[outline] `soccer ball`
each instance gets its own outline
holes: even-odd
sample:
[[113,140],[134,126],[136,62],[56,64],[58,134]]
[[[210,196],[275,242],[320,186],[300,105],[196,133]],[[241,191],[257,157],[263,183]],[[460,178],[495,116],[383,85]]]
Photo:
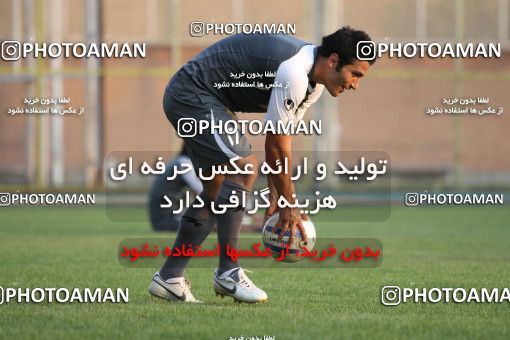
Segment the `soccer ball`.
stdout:
[[[311,252],[314,247],[316,239],[316,232],[314,224],[311,220],[303,220],[302,223],[307,236],[307,242],[302,241],[299,231],[297,231],[293,241],[293,244],[289,245],[289,251],[282,261],[283,262],[296,262],[305,258],[295,254],[298,253],[302,253],[304,248]],[[290,230],[284,235],[281,242],[277,240],[281,229],[277,228],[275,232],[271,231],[279,218],[279,213],[272,215],[265,224],[262,233],[263,243],[265,247],[270,249],[274,258],[281,258],[282,250],[286,252],[286,247],[289,241],[290,234]]]

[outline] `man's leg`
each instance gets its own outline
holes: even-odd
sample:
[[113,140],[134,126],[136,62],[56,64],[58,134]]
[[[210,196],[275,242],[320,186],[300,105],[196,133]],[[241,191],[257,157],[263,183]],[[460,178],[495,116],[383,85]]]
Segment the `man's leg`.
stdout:
[[[209,182],[203,182],[204,190],[199,196],[204,202],[204,206],[200,208],[189,207],[182,216],[177,237],[172,248],[191,245],[193,249],[203,243],[216,223],[216,217],[211,210],[211,201],[213,201],[223,181],[223,176],[217,176]],[[161,277],[165,280],[172,278],[183,277],[185,268],[188,264],[191,258],[182,256],[175,257],[169,256],[164,265],[159,272]]]
[[[195,247],[203,242],[212,228],[216,219],[218,226],[218,232],[221,249],[220,268],[231,268],[240,264],[230,260],[226,255],[226,245],[237,247],[243,211],[243,207],[236,207],[228,211],[223,215],[215,215],[208,209],[212,200],[217,204],[228,201],[234,189],[237,194],[250,191],[257,174],[251,175],[229,175],[225,182],[223,177],[214,176],[209,185],[204,182],[204,193],[200,195],[206,202],[205,206],[199,209],[191,208],[184,215],[175,245],[190,244]],[[224,134],[219,134],[216,130],[209,133],[205,132],[188,137],[182,136],[188,148],[195,169],[209,169],[215,165],[228,164],[230,159],[240,157],[237,161],[238,166],[242,167],[249,162],[255,165],[256,160],[251,151],[251,147],[245,136],[241,135],[232,142],[232,138]],[[164,107],[167,117],[175,128],[179,131],[179,118],[191,118],[201,120],[209,120],[214,124],[232,120],[222,103],[215,103],[215,98],[208,96],[199,101],[185,95],[175,98],[166,90],[164,100]],[[189,258],[168,258],[161,272],[164,277],[160,277],[160,272],[155,274],[149,288],[151,294],[170,300],[197,302],[189,291],[189,285],[183,277],[184,268],[188,264]],[[267,295],[253,284],[246,276],[241,268],[237,267],[226,272],[219,276],[216,270],[214,281],[214,289],[218,295],[228,295],[239,301],[250,302],[257,302],[267,299]],[[208,103],[209,108],[204,107],[202,103]],[[179,289],[173,288],[176,283]],[[259,167],[254,166],[254,171]]]
[[[244,211],[242,206],[227,209],[226,213],[219,215],[214,215],[210,208],[211,200],[216,206],[220,204],[229,203],[232,195],[239,196],[239,203],[243,194],[249,199],[253,184],[257,176],[256,172],[252,175],[242,175],[216,176],[210,181],[203,183],[204,191],[200,196],[205,203],[202,208],[189,207],[183,215],[176,240],[173,247],[178,247],[189,244],[193,247],[201,245],[217,222],[218,238],[220,246],[219,273],[239,267],[238,261],[232,261],[226,253],[226,246],[237,247]],[[168,257],[166,263],[160,271],[160,275],[164,279],[182,277],[185,269],[191,258],[187,257]],[[236,161],[237,165],[242,168],[249,163],[254,164],[253,168],[257,170],[257,161],[254,154]]]
[[[183,245],[190,245],[194,248],[199,245],[205,240],[215,224],[216,217],[211,210],[212,193],[217,192],[223,179],[222,177],[218,177],[208,182],[204,182],[204,191],[199,195],[205,204],[200,208],[189,207],[183,215],[173,247],[180,247]],[[155,273],[148,289],[152,295],[172,301],[178,301],[195,303],[199,301],[193,295],[190,290],[190,283],[184,277],[184,271],[191,258],[182,256],[176,257],[169,256],[160,271]]]
[[[231,247],[238,248],[238,243],[242,219],[244,215],[244,211],[241,199],[243,195],[250,196],[253,184],[257,176],[256,170],[253,175],[228,175],[225,179],[216,199],[215,204],[217,205],[226,203],[230,205],[230,197],[235,194],[239,199],[239,205],[235,207],[229,207],[223,214],[217,215],[218,236],[220,247],[220,255],[219,268],[215,271],[213,286],[217,295],[222,297],[227,296],[233,297],[235,301],[253,303],[267,300],[267,294],[253,283],[247,276],[237,261],[233,261],[227,254],[226,249],[227,245]],[[236,162],[241,169],[247,164],[253,164],[253,170],[258,169],[257,161],[254,155],[250,155]]]
[[220,255],[218,273],[219,275],[231,269],[239,267],[239,261],[234,261],[227,255],[226,250],[227,245],[237,248],[241,225],[244,215],[244,209],[241,205],[243,195],[245,195],[247,201],[250,199],[252,188],[257,176],[256,170],[258,167],[257,159],[253,154],[237,161],[236,163],[241,169],[247,164],[252,164],[255,171],[254,175],[227,175],[215,200],[215,205],[218,206],[221,204],[229,204],[231,195],[238,196],[240,204],[236,207],[228,208],[225,213],[217,216],[218,239],[220,246]]

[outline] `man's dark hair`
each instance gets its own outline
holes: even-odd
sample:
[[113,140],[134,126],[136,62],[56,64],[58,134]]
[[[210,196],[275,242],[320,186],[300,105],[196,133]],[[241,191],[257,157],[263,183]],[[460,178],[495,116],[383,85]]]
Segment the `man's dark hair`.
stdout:
[[[348,26],[344,26],[332,34],[322,37],[322,43],[318,48],[318,54],[327,58],[332,54],[336,53],[339,57],[339,63],[336,68],[337,72],[344,66],[352,63],[359,58],[357,58],[357,45],[359,41],[373,41],[366,32],[352,29]],[[371,66],[375,62],[375,58],[372,60],[367,60]]]

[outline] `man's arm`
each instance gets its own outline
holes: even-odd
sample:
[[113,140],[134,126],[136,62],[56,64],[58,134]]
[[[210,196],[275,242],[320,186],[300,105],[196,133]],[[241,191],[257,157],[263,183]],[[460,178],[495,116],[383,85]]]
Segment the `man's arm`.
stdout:
[[[292,121],[297,122],[302,118],[303,110],[298,112],[298,108],[304,100],[307,93],[309,82],[305,65],[312,61],[306,58],[313,56],[313,51],[305,46],[295,56],[281,63],[277,71],[275,78],[275,82],[290,85],[283,87],[276,87],[272,89],[267,111],[265,117],[265,121],[288,123]],[[292,136],[288,135],[267,134],[265,147],[266,151],[266,161],[272,168],[276,168],[276,160],[284,162],[286,158],[290,168],[292,166],[291,149],[291,141]],[[303,239],[306,240],[306,236],[302,223],[302,218],[297,208],[279,208],[279,220],[275,226],[281,227],[280,240],[290,228],[291,234],[289,242],[293,241],[296,228],[300,230]],[[276,195],[276,202],[281,195],[292,205],[296,199],[292,197],[295,191],[291,178],[291,173],[287,174],[269,175],[274,188],[272,195]],[[306,52],[312,53],[307,56]]]
[[[292,165],[292,159],[291,146],[292,136],[286,135],[268,134],[266,137],[265,149],[266,153],[266,161],[271,168],[276,168],[276,161],[279,160],[283,163],[286,159],[291,169]],[[281,208],[279,219],[275,226],[282,229],[279,237],[281,238],[289,229],[291,233],[289,244],[291,244],[294,238],[296,228],[299,229],[304,241],[306,241],[306,234],[303,227],[301,214],[297,208]],[[295,201],[295,191],[294,186],[291,180],[291,173],[282,172],[278,174],[270,174],[270,179],[274,185],[276,192],[270,195],[276,194],[276,201],[281,195],[292,205]]]
[[[283,164],[286,158],[289,165],[292,166],[291,147],[292,136],[286,135],[268,134],[266,137],[265,149],[266,153],[266,161],[274,170],[277,166],[275,161],[279,160]],[[286,198],[290,203],[294,203],[292,196],[295,192],[290,173],[286,173],[282,172],[275,175],[271,175],[271,180],[278,194]]]

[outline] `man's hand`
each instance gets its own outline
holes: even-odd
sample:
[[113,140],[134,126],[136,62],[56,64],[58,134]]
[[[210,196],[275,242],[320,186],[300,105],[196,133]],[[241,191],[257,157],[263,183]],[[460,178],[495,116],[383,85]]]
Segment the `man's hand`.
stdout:
[[279,219],[273,228],[280,228],[281,231],[278,237],[279,241],[281,242],[286,232],[290,230],[290,235],[288,244],[291,245],[294,241],[296,233],[296,230],[299,230],[301,237],[304,242],[307,242],[307,236],[304,227],[302,223],[303,220],[308,220],[308,217],[304,214],[302,215],[297,208],[289,208],[288,207],[280,209]]

